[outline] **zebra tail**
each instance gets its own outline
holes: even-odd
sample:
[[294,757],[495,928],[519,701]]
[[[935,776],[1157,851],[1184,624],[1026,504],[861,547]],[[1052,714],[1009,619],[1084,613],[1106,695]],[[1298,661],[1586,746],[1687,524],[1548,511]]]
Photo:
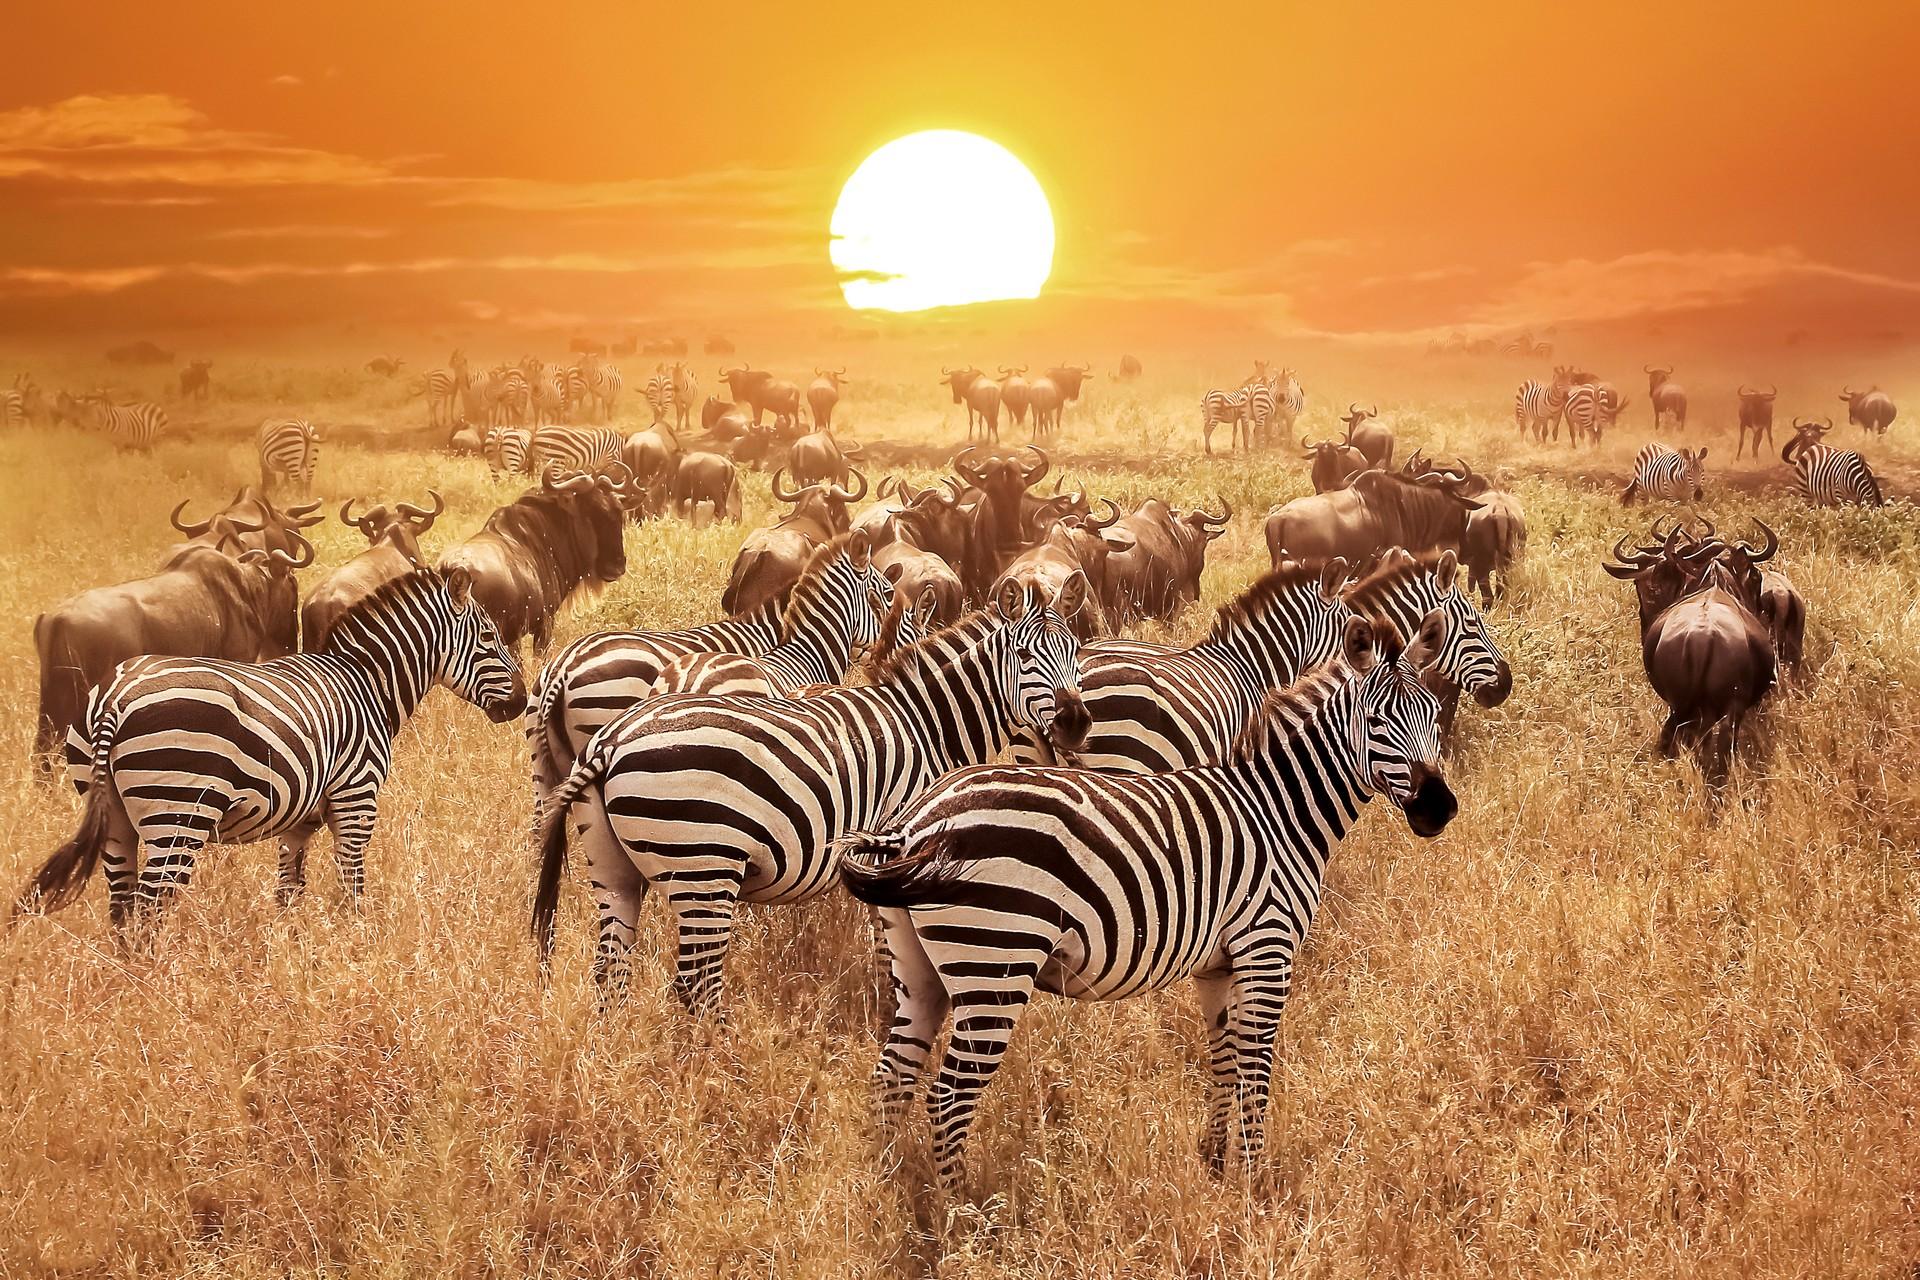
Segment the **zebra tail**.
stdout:
[[880,908],[903,908],[921,904],[964,879],[957,854],[959,839],[943,831],[936,831],[919,841],[911,853],[906,850],[907,838],[904,833],[850,833],[837,842],[840,854],[838,869],[843,886],[858,900]]
[[546,805],[539,815],[536,838],[541,861],[530,925],[530,930],[539,950],[542,967],[550,961],[553,944],[560,887],[568,852],[567,826],[571,805],[588,787],[599,780],[607,753],[593,751],[590,747],[566,778],[548,797]]
[[16,900],[8,922],[9,926],[24,914],[38,914],[62,909],[78,898],[98,866],[110,831],[111,806],[114,802],[109,764],[113,735],[109,726],[96,725],[90,781],[81,822],[75,834],[49,857]]

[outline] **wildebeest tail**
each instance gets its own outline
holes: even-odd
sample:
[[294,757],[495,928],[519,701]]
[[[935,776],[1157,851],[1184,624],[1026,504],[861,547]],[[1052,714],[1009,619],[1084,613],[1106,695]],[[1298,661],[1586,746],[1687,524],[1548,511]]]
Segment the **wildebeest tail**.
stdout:
[[918,841],[911,853],[906,848],[907,837],[902,833],[852,832],[836,842],[839,854],[839,874],[843,885],[856,899],[876,907],[909,907],[923,903],[964,878],[956,854],[958,842],[954,836],[939,830]]
[[99,864],[110,829],[111,806],[115,802],[109,768],[109,759],[114,737],[112,725],[104,722],[95,726],[90,784],[81,821],[76,833],[56,850],[38,870],[16,900],[9,924],[23,914],[58,910],[71,904],[82,892]]

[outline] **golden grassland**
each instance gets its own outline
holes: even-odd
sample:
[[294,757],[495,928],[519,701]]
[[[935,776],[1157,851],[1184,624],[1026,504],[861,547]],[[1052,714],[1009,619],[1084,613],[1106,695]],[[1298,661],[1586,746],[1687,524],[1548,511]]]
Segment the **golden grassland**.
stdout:
[[[1341,851],[1280,1032],[1268,1187],[1209,1177],[1195,1153],[1203,1111],[1202,1031],[1186,990],[1106,1007],[1043,1000],[1026,1018],[974,1132],[971,1197],[945,1207],[929,1194],[923,1123],[895,1157],[875,1152],[868,1120],[868,933],[849,901],[745,914],[729,969],[730,1022],[716,1033],[692,1024],[666,991],[670,949],[652,912],[626,1007],[602,1014],[590,990],[590,912],[577,879],[567,894],[555,972],[543,985],[525,929],[532,877],[523,740],[440,693],[404,732],[370,857],[370,896],[350,911],[316,847],[314,890],[290,911],[275,908],[269,848],[213,850],[148,953],[115,946],[97,885],[83,906],[0,935],[0,1275],[1103,1275],[1911,1275],[1920,1257],[1920,782],[1920,536],[1912,510],[1811,513],[1786,494],[1778,460],[1726,476],[1731,433],[1716,429],[1707,513],[1773,521],[1810,608],[1809,685],[1774,702],[1725,813],[1710,817],[1696,768],[1652,752],[1661,710],[1641,675],[1630,590],[1598,571],[1603,549],[1650,514],[1621,515],[1615,495],[1645,431],[1641,401],[1603,448],[1574,455],[1513,441],[1508,406],[1493,387],[1381,404],[1402,442],[1512,470],[1533,530],[1519,587],[1491,616],[1517,680],[1504,708],[1467,708],[1451,772],[1463,809],[1443,837],[1424,843],[1376,804]],[[429,546],[441,549],[513,493],[475,461],[428,453],[402,389],[345,371],[227,369],[211,406],[174,409],[194,437],[141,459],[69,430],[1,435],[0,883],[10,892],[75,823],[72,792],[36,786],[26,763],[35,688],[31,618],[77,588],[145,572],[172,539],[164,514],[179,497],[222,498],[256,473],[248,426],[280,403],[332,425],[317,492],[418,500],[430,484],[449,500]],[[1067,418],[1061,469],[1099,494],[1230,500],[1241,515],[1210,557],[1204,599],[1217,605],[1266,565],[1258,513],[1306,488],[1296,450],[1212,463],[1198,457],[1194,378],[1095,389]],[[569,618],[562,636],[613,625],[679,626],[712,617],[739,529],[652,525],[629,534],[630,574]],[[962,421],[927,380],[853,390],[845,414],[861,439],[951,443]],[[1869,454],[1906,494],[1920,456],[1899,424]],[[323,566],[352,554],[355,539],[332,521],[317,531]],[[1154,634],[1197,636],[1209,615],[1198,609]],[[758,476],[749,478],[749,521],[771,509]]]

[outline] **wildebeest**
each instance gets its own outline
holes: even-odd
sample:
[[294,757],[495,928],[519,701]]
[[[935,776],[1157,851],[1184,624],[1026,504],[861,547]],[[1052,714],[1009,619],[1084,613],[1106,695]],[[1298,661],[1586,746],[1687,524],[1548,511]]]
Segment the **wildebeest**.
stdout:
[[663,423],[659,423],[627,436],[621,447],[621,459],[639,486],[645,487],[653,484],[681,453],[681,446],[675,430]]
[[1310,460],[1310,478],[1316,494],[1323,493],[1345,488],[1356,475],[1368,468],[1369,462],[1366,456],[1350,444],[1340,441],[1313,442],[1303,435],[1300,441],[1304,457]]
[[704,354],[725,356],[736,354],[736,347],[732,341],[721,335],[708,335],[703,345]]
[[1433,475],[1417,481],[1384,471],[1368,470],[1355,477],[1347,489],[1296,499],[1270,511],[1264,532],[1274,566],[1286,559],[1330,559],[1338,555],[1354,563],[1389,546],[1399,545],[1413,552],[1462,548],[1467,517],[1481,505],[1457,493],[1458,483]]
[[210,377],[211,361],[199,360],[190,363],[179,375],[179,390],[182,398],[204,401],[210,396]]
[[831,429],[832,417],[843,387],[849,382],[844,366],[836,370],[825,370],[816,368],[816,376],[805,391],[815,430]]
[[1377,420],[1378,412],[1377,406],[1363,410],[1354,402],[1343,419],[1346,427],[1345,444],[1364,456],[1368,465],[1380,469],[1391,468],[1395,442],[1392,430]]
[[969,523],[966,552],[958,568],[972,598],[983,599],[1005,563],[1029,542],[1023,502],[1027,490],[1045,476],[1051,465],[1046,451],[1030,444],[1026,451],[1034,460],[1027,463],[1021,454],[986,451],[971,445],[955,457],[953,467],[958,476],[980,492]]
[[1142,376],[1143,368],[1139,359],[1131,354],[1123,354],[1120,361],[1118,370],[1115,376],[1116,380],[1130,382],[1136,380]]
[[1749,431],[1753,435],[1754,456],[1758,457],[1760,438],[1764,432],[1770,449],[1773,442],[1773,411],[1778,387],[1771,387],[1765,393],[1742,386],[1738,391],[1738,436],[1736,448],[1736,459],[1740,458]]
[[367,372],[391,379],[398,374],[406,362],[402,358],[391,356],[379,356],[368,361],[364,367]]
[[797,488],[786,487],[784,469],[775,471],[770,488],[774,499],[792,507],[772,525],[749,533],[736,556],[722,600],[722,609],[730,615],[740,615],[787,591],[799,577],[815,549],[850,529],[846,505],[864,498],[869,485],[864,475],[856,470],[851,473],[859,487],[853,491],[837,484],[818,482]]
[[950,370],[942,367],[942,380],[951,390],[953,404],[966,406],[968,414],[968,440],[973,442],[977,429],[980,439],[997,441],[999,437],[998,414],[1000,399],[1000,386],[976,368]]
[[1478,589],[1484,603],[1490,604],[1496,596],[1505,596],[1512,567],[1526,551],[1527,531],[1523,506],[1515,495],[1493,485],[1467,468],[1461,493],[1479,503],[1481,509],[1469,513],[1458,559],[1468,568],[1468,592]]
[[176,355],[147,340],[140,340],[134,342],[109,348],[105,354],[108,361],[115,364],[171,364]]
[[897,536],[874,552],[874,565],[893,582],[900,598],[932,603],[925,619],[929,628],[946,626],[958,618],[964,609],[965,591],[958,574],[944,558]]
[[[1015,427],[1024,425],[1031,395],[1032,386],[1025,377],[1026,366],[1012,367],[1000,366],[1000,403],[1007,411]],[[1037,438],[1042,428],[1036,417],[1034,434]]]
[[731,399],[734,404],[750,410],[752,419],[756,425],[760,420],[763,409],[761,397],[764,387],[774,379],[772,373],[765,370],[754,370],[746,363],[731,369],[720,367],[719,376],[728,386]]
[[1091,588],[1082,605],[1067,621],[1081,641],[1108,632],[1108,619],[1103,602],[1109,598],[1107,566],[1111,555],[1132,550],[1135,544],[1131,536],[1113,528],[1121,516],[1117,507],[1107,499],[1108,514],[1104,519],[1077,515],[1064,517],[1051,525],[1038,543],[1025,549],[1010,562],[992,588],[996,598],[1009,582],[1035,590],[1043,598],[1057,598],[1074,573],[1083,573]]
[[655,514],[674,515],[691,520],[702,503],[710,504],[716,518],[737,522],[742,518],[742,501],[735,464],[724,456],[709,451],[695,451],[676,455],[655,479],[653,487]]
[[552,469],[543,474],[540,486],[493,512],[481,529],[445,552],[439,566],[443,573],[462,568],[472,575],[475,594],[510,648],[530,634],[536,651],[544,651],[550,642],[555,615],[583,585],[603,586],[622,577],[627,569],[623,538],[626,499],[639,497],[622,492],[621,482],[611,475],[576,474],[564,477]]
[[170,524],[190,540],[214,546],[229,540],[242,550],[256,549],[291,553],[308,545],[299,531],[320,524],[325,517],[318,513],[321,503],[316,501],[276,508],[256,486],[247,485],[237,491],[232,502],[205,521],[185,524],[180,517],[190,500],[182,500],[170,514]]
[[[1044,377],[1050,381],[1060,390],[1063,408],[1065,404],[1077,403],[1083,391],[1083,383],[1095,377],[1090,364],[1080,366],[1066,365],[1052,367],[1045,372]],[[1057,430],[1059,409],[1055,409],[1054,425]]]
[[1653,430],[1659,431],[1664,418],[1671,416],[1678,430],[1685,430],[1687,411],[1687,398],[1683,388],[1671,381],[1672,367],[1642,366],[1649,379],[1649,398],[1653,416]]
[[390,509],[382,503],[357,516],[352,515],[353,499],[343,503],[339,515],[341,523],[357,528],[367,539],[369,548],[333,571],[311,589],[301,609],[301,648],[308,652],[320,652],[333,625],[350,607],[371,595],[381,586],[425,566],[418,540],[446,508],[439,492],[430,489],[431,509],[400,502]]
[[1848,405],[1849,423],[1884,435],[1895,417],[1896,409],[1890,397],[1876,387],[1863,392],[1847,387],[1838,398]]
[[1118,521],[1112,534],[1132,540],[1134,546],[1113,550],[1106,560],[1107,598],[1116,625],[1136,618],[1168,618],[1198,600],[1207,547],[1224,532],[1232,517],[1232,507],[1223,501],[1220,515],[1209,514],[1204,508],[1177,509],[1156,498],[1145,501]]
[[788,469],[797,483],[804,485],[819,481],[830,481],[844,485],[853,462],[860,460],[861,452],[859,446],[843,446],[829,429],[817,429],[794,441],[788,451]]
[[40,666],[39,710],[34,750],[44,763],[83,712],[88,692],[125,660],[148,654],[184,657],[213,657],[252,662],[284,656],[295,651],[298,622],[292,572],[312,564],[313,548],[297,534],[289,535],[300,554],[244,547],[233,535],[233,522],[222,513],[209,523],[222,534],[217,545],[194,540],[177,547],[157,573],[141,579],[82,592],[34,619],[33,635]]

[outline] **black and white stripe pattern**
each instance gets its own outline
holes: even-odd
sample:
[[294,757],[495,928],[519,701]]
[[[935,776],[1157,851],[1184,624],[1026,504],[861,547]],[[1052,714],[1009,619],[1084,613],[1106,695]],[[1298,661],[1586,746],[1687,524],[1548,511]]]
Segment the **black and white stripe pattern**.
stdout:
[[26,419],[25,396],[21,390],[14,388],[0,389],[0,427],[11,427],[25,425]]
[[415,393],[425,397],[428,406],[429,424],[436,425],[445,420],[450,420],[455,415],[459,393],[470,385],[468,371],[465,364],[449,368],[437,368],[424,373]]
[[323,650],[259,664],[151,656],[123,662],[91,698],[85,723],[87,808],[78,835],[49,860],[20,900],[58,908],[79,894],[97,863],[105,861],[112,921],[123,926],[136,909],[152,909],[189,882],[198,852],[208,843],[239,844],[278,838],[282,899],[303,887],[305,849],[320,825],[331,829],[344,882],[357,899],[364,885],[363,853],[375,824],[378,791],[390,767],[393,739],[431,688],[442,683],[501,722],[519,713],[525,702],[518,666],[483,609],[472,598],[468,576],[420,569],[384,586],[336,622]]
[[525,428],[515,427],[489,427],[483,437],[482,451],[488,463],[490,476],[523,474],[531,472],[531,448],[532,432]]
[[623,438],[618,431],[610,428],[581,428],[544,425],[533,432],[529,447],[530,470],[543,475],[549,467],[557,465],[561,470],[571,472],[599,472],[620,461]]
[[590,400],[589,416],[598,416],[601,421],[610,420],[617,407],[617,403],[624,381],[618,369],[595,358],[584,359],[572,369],[577,376],[582,402]]
[[321,443],[320,433],[309,421],[301,419],[267,419],[257,431],[257,445],[261,469],[263,489],[272,489],[277,482],[286,482],[303,494],[310,493]]
[[1273,418],[1277,400],[1276,384],[1272,379],[1251,381],[1245,388],[1247,400],[1248,435],[1250,440],[1265,441]]
[[1805,501],[1816,506],[1855,505],[1882,506],[1884,499],[1877,479],[1861,454],[1796,437],[1788,441],[1782,452],[1782,460],[1794,469],[1796,487]]
[[83,422],[91,429],[104,432],[118,447],[148,450],[169,429],[169,418],[161,407],[149,401],[123,406],[113,405],[103,397],[94,397],[82,401]]
[[672,372],[672,395],[676,427],[684,429],[689,426],[692,414],[698,401],[698,380],[693,370],[683,364],[676,364]]
[[623,988],[638,907],[649,883],[659,888],[678,924],[676,991],[691,1010],[706,1016],[719,1013],[722,970],[739,901],[791,904],[816,896],[834,883],[836,839],[879,819],[951,769],[992,758],[1019,724],[1044,733],[1079,717],[1075,637],[1060,614],[1017,587],[1002,595],[994,610],[975,613],[883,664],[870,687],[842,688],[799,699],[672,697],[639,705],[595,736],[542,815],[542,867],[532,926],[545,952],[550,947],[566,847],[567,809],[577,801],[601,806],[618,841],[610,848],[587,841],[588,873],[598,898],[600,925],[595,971],[604,988]]
[[[1354,616],[1386,617],[1404,634],[1412,632],[1427,613],[1438,609],[1449,625],[1434,670],[1458,687],[1490,699],[1503,699],[1511,686],[1511,670],[1468,593],[1459,589],[1456,557],[1450,551],[1426,560],[1397,552],[1359,583],[1347,587],[1345,561],[1294,563],[1270,572],[1222,609],[1206,639],[1184,651],[1102,641],[1082,651],[1081,694],[1093,723],[1087,746],[1076,754],[1075,763],[1106,772],[1164,772],[1223,760],[1269,695],[1333,656],[1348,619]],[[1024,734],[1015,742],[1014,759],[1024,763],[1052,763],[1051,753],[1036,739]]]
[[1546,440],[1549,424],[1557,441],[1560,419],[1566,408],[1569,388],[1559,381],[1543,384],[1536,380],[1530,379],[1523,382],[1516,393],[1514,415],[1517,427],[1523,436],[1531,433],[1536,440]]
[[675,403],[674,388],[672,375],[662,369],[648,379],[644,393],[652,415],[652,422],[656,424],[669,421],[674,410]]
[[[1621,407],[1611,388],[1599,384],[1583,383],[1571,386],[1565,394],[1564,416],[1569,428],[1569,443],[1577,443],[1583,436],[1596,445],[1605,431],[1613,425]],[[1557,441],[1558,425],[1556,420],[1554,434]]]
[[1636,455],[1633,476],[1622,496],[1622,504],[1630,504],[1637,499],[1669,501],[1699,501],[1703,496],[1704,464],[1707,448],[1675,450],[1658,442],[1645,445]]
[[877,1120],[885,1136],[896,1133],[950,1014],[952,1034],[928,1099],[938,1180],[951,1189],[964,1180],[964,1141],[982,1093],[1001,1063],[1022,1012],[1037,990],[1093,1001],[1137,996],[1195,978],[1210,1039],[1211,1103],[1201,1153],[1216,1168],[1223,1167],[1235,1119],[1248,1167],[1262,1155],[1276,1025],[1290,993],[1293,962],[1317,911],[1330,855],[1375,793],[1386,793],[1418,835],[1438,834],[1457,808],[1440,768],[1436,701],[1420,680],[1446,625],[1435,613],[1403,653],[1394,636],[1359,618],[1347,623],[1340,659],[1269,699],[1228,762],[1161,775],[1121,776],[1078,770],[984,767],[952,774],[889,819],[883,832],[848,838],[840,875],[855,896],[879,908],[897,1008],[874,1077]]
[[494,425],[524,425],[529,421],[532,405],[532,389],[527,377],[518,367],[507,366],[493,370],[488,376],[485,391],[490,423]]
[[1211,439],[1215,426],[1223,422],[1231,424],[1233,431],[1230,447],[1239,441],[1247,417],[1249,393],[1246,387],[1231,391],[1211,390],[1203,397],[1203,444],[1207,453],[1211,454]]

